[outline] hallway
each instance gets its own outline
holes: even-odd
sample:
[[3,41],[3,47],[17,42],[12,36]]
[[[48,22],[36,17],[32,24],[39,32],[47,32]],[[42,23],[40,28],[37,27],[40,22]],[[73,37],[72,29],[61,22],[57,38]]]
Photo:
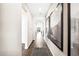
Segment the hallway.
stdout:
[[58,3],[52,4],[53,3],[48,3],[42,4],[44,3],[37,3],[39,4],[35,3],[36,4],[29,3],[25,3],[23,4],[22,5],[22,56],[45,56],[64,55],[62,51],[63,49],[63,41],[62,43],[63,39],[62,40],[63,36],[63,22],[62,24],[63,18],[62,20],[63,16],[62,18],[63,14],[62,16],[63,10],[62,12],[63,8],[62,5],[63,7],[63,5],[59,3],[57,4]]
[[0,4],[0,16],[1,14],[0,19],[0,56],[62,56],[79,55],[79,9],[77,9],[79,6],[79,4],[60,3],[24,3],[18,4],[18,3],[16,4]]
[[[23,54],[21,55],[26,56],[52,56],[52,55],[44,40],[43,41],[42,36],[40,32],[38,32],[36,40],[33,40],[29,48],[27,49],[23,49],[23,53],[22,51]],[[38,43],[38,41],[39,41],[39,42]]]

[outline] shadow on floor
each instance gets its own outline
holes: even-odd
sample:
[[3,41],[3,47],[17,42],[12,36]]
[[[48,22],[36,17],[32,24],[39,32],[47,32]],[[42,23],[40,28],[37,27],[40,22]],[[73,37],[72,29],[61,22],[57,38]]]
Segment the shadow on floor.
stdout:
[[[35,44],[35,42],[34,40],[28,49],[22,49],[23,52],[22,53],[23,56],[52,56],[51,52],[50,51],[45,42],[44,43],[42,48],[37,48]],[[24,44],[22,44],[23,46],[24,48]]]

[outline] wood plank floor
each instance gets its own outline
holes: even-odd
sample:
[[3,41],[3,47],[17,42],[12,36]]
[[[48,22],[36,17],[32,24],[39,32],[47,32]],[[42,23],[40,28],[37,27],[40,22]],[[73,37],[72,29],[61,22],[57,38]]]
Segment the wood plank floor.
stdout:
[[[45,42],[43,42],[43,47],[40,48],[36,47],[35,42],[34,40],[28,49],[22,49],[22,55],[25,56],[52,56],[51,52],[50,51]],[[23,44],[22,44],[23,46],[25,45]]]

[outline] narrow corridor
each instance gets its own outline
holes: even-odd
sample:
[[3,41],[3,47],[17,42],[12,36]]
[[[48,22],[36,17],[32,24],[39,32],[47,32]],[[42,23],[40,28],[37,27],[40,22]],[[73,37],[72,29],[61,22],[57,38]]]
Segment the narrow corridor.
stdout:
[[41,32],[38,32],[36,39],[35,41],[34,39],[32,43],[28,49],[23,49],[23,56],[52,56],[52,55],[49,49],[46,44],[42,38]]

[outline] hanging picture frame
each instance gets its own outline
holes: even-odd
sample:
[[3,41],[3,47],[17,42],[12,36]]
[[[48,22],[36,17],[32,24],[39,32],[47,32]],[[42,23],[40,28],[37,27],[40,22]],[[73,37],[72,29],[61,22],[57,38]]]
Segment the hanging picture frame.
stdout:
[[49,24],[49,30],[47,38],[48,37],[61,51],[63,51],[63,3],[58,3],[58,4],[54,11],[52,12],[51,13],[49,17],[48,16],[49,20],[48,18]]

